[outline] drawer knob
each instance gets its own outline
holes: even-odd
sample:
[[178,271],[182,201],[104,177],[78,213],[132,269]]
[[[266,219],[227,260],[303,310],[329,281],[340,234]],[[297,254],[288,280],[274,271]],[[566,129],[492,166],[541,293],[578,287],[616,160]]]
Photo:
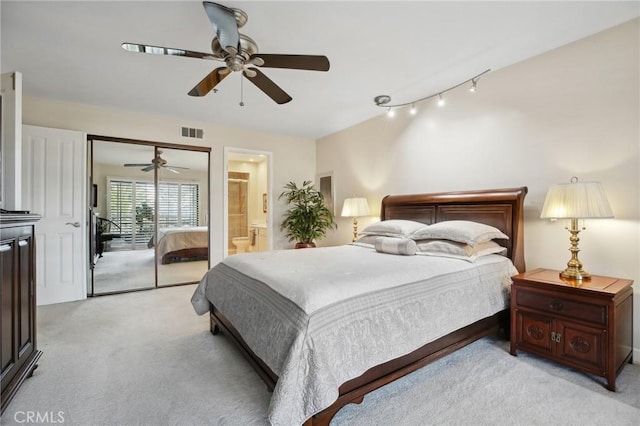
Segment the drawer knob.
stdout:
[[554,300],[549,303],[549,308],[555,310],[555,311],[559,311],[563,309],[563,303],[557,300]]

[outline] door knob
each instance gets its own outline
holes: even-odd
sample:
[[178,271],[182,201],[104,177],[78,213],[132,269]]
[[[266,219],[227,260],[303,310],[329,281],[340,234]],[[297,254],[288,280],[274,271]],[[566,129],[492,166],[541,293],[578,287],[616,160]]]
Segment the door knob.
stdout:
[[80,223],[76,221],[77,222],[67,222],[66,225],[70,225],[76,228],[78,228],[82,225]]

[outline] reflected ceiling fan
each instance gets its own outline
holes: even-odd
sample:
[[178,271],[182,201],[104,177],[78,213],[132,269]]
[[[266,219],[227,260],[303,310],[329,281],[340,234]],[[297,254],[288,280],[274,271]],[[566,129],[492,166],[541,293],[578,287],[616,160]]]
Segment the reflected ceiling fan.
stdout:
[[147,172],[153,170],[157,167],[164,168],[176,174],[180,174],[179,169],[186,170],[190,169],[188,167],[184,167],[172,166],[167,165],[167,161],[161,157],[162,151],[158,150],[158,155],[154,158],[148,163],[127,163],[122,166],[127,167],[142,167],[141,171]]
[[242,75],[250,81],[278,104],[285,104],[293,99],[274,82],[261,72],[257,67],[321,71],[328,71],[330,66],[328,58],[324,56],[312,55],[268,54],[258,53],[258,47],[255,41],[238,31],[248,20],[248,15],[240,9],[227,7],[213,2],[204,1],[203,5],[213,28],[215,35],[211,43],[212,53],[205,53],[173,48],[130,43],[123,43],[122,47],[128,51],[171,56],[181,56],[204,59],[223,61],[227,65],[213,70],[188,93],[191,96],[204,96],[217,86],[221,81],[233,72],[242,71]]

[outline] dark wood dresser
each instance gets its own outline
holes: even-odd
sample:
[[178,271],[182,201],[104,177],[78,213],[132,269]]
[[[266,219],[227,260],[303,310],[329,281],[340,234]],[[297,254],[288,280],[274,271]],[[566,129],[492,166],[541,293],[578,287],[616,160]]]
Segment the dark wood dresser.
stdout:
[[627,362],[632,362],[633,292],[631,280],[600,276],[593,276],[590,280],[574,281],[561,278],[557,270],[538,269],[514,276],[511,295],[511,354],[515,356],[518,349],[542,356],[576,369],[606,378],[608,390],[615,391],[615,379]]
[[42,353],[36,347],[36,300],[34,227],[40,216],[31,214],[9,214],[1,213],[0,218],[0,273],[2,278],[0,293],[1,319],[0,323],[1,333],[1,411],[4,411],[24,380],[32,374]]

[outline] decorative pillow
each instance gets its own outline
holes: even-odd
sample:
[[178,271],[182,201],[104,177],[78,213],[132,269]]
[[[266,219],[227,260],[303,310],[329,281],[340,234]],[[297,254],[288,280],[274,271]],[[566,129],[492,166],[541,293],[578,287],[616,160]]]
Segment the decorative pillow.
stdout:
[[415,242],[417,243],[417,254],[421,254],[434,256],[449,257],[474,262],[477,258],[491,254],[497,254],[506,255],[507,249],[494,241],[488,241],[471,246],[467,244],[448,240],[420,240]]
[[405,238],[385,237],[378,237],[375,242],[375,248],[377,252],[401,255],[416,255],[416,243],[414,240]]
[[409,220],[396,219],[386,220],[374,223],[368,226],[358,234],[361,236],[372,235],[398,237],[408,237],[416,231],[426,226],[428,226],[423,223]]
[[508,239],[508,236],[503,233],[497,228],[484,224],[476,222],[459,220],[453,220],[435,223],[422,228],[414,232],[410,237],[415,240],[432,239],[442,239],[460,242],[473,246],[477,244],[495,239]]

